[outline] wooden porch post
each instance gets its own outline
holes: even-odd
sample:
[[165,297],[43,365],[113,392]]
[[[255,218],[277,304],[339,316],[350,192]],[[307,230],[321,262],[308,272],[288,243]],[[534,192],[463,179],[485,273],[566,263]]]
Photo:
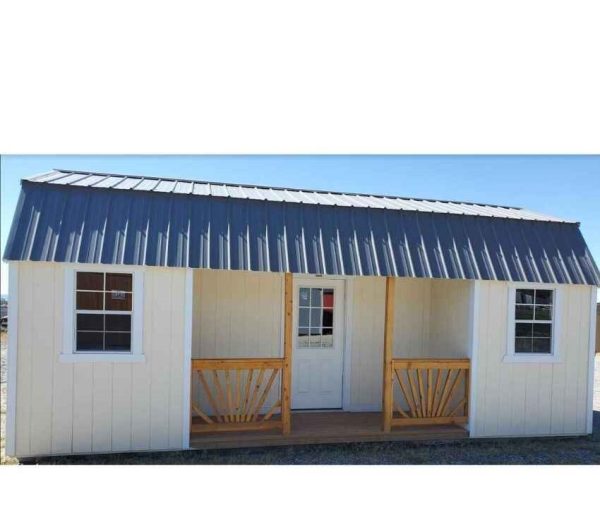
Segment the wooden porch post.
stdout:
[[384,337],[384,351],[383,374],[383,432],[390,432],[393,412],[393,389],[392,380],[393,374],[392,370],[393,348],[395,297],[395,277],[386,277],[386,284],[385,318]]
[[282,429],[284,435],[288,435],[291,430],[291,373],[292,351],[292,328],[293,306],[293,278],[291,273],[285,273],[284,280],[284,358],[282,377],[282,401],[281,405]]

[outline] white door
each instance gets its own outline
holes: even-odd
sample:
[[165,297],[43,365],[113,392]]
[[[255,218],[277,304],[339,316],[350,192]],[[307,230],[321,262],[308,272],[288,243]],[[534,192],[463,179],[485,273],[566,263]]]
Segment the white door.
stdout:
[[344,280],[295,279],[294,292],[294,323],[293,327],[294,337],[292,372],[292,409],[333,409],[342,407],[342,390],[344,331]]

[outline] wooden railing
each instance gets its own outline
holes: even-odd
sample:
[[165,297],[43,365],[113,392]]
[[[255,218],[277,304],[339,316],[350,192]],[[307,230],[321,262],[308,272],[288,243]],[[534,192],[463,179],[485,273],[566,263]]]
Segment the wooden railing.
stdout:
[[192,360],[192,375],[197,383],[191,399],[192,415],[197,418],[192,420],[191,433],[255,430],[284,429],[284,422],[290,420],[287,411],[282,404],[285,400],[285,358],[252,358],[250,359],[200,359]]
[[390,363],[391,372],[385,379],[391,381],[391,407],[385,411],[390,426],[446,424],[463,424],[468,421],[469,405],[469,391],[470,359],[405,359],[393,358]]

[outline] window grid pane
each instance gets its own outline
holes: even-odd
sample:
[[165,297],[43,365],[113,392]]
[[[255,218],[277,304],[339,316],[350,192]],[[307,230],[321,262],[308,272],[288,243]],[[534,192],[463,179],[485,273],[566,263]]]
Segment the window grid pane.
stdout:
[[553,307],[554,295],[553,290],[543,289],[517,289],[515,299],[515,353],[551,354],[552,344]]
[[76,285],[76,351],[110,351],[123,352],[131,350],[133,274],[123,273],[77,272]]

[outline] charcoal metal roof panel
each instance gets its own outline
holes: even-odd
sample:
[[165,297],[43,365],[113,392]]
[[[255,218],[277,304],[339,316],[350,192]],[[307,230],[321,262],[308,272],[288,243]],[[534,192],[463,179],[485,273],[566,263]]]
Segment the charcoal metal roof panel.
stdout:
[[[425,209],[428,205],[418,200],[419,210],[389,208],[390,197],[382,199],[380,207],[370,207],[370,203],[378,198],[335,194],[321,195],[309,204],[310,192],[254,188],[224,185],[215,191],[215,185],[170,181],[171,192],[154,192],[159,180],[139,180],[134,191],[128,188],[133,182],[128,176],[85,185],[80,180],[61,185],[47,184],[57,180],[35,179],[24,181],[4,256],[8,260],[20,260],[206,268],[320,274],[476,279],[600,285],[600,275],[577,224],[501,217],[494,214],[469,215],[460,204],[450,203],[446,214]],[[339,206],[345,201],[362,203],[363,207]],[[435,202],[436,211],[445,203]],[[95,175],[81,175],[84,180]]]

